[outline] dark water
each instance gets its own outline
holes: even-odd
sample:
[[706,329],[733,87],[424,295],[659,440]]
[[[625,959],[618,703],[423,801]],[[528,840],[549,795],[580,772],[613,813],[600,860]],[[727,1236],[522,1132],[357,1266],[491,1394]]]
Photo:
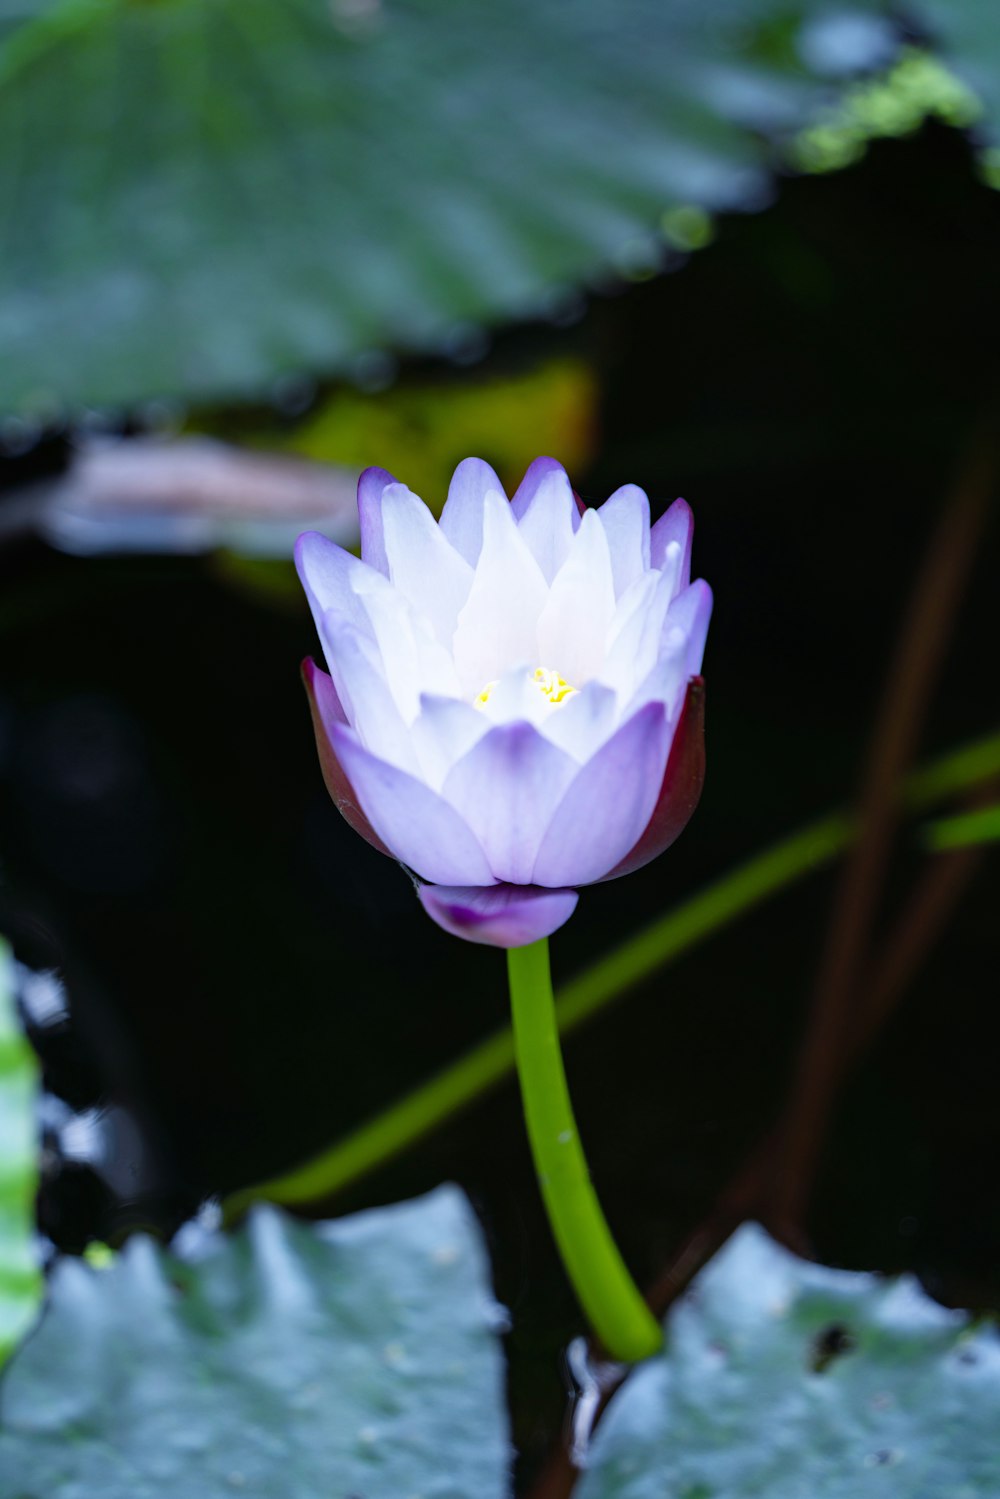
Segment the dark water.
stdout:
[[[66,1251],[146,1225],[168,1234],[202,1199],[286,1168],[377,1110],[505,1019],[503,957],[447,939],[419,913],[406,878],[343,826],[322,790],[296,665],[315,646],[308,613],[235,586],[212,560],[73,560],[25,543],[0,557],[1,924],[26,962],[64,974],[71,1018],[37,1034],[48,1090],[75,1110],[111,1110],[112,1166],[51,1161],[39,1205],[43,1230]],[[718,242],[681,273],[595,304],[577,329],[505,334],[491,359],[498,370],[571,345],[595,361],[603,391],[599,456],[578,487],[596,501],[625,480],[643,483],[660,503],[684,493],[697,511],[696,564],[717,592],[709,650],[709,774],[702,808],[681,842],[650,870],[585,894],[580,916],[553,940],[555,971],[566,976],[716,874],[852,792],[897,619],[974,414],[997,380],[1000,343],[1000,196],[978,185],[960,138],[934,131],[877,149],[863,166],[836,178],[789,182],[768,214],[724,223]],[[653,979],[570,1041],[566,1057],[582,1130],[605,1207],[639,1280],[652,1280],[779,1108],[800,1035],[833,879],[814,877]],[[997,862],[988,862],[900,1011],[842,1095],[807,1227],[819,1256],[840,1264],[916,1270],[941,1298],[986,1306],[1000,1302],[997,944]],[[327,1206],[336,1213],[421,1192],[448,1177],[469,1191],[490,1242],[499,1295],[514,1314],[509,1349],[517,1438],[529,1471],[558,1427],[563,1403],[559,1352],[580,1327],[538,1207],[514,1086],[509,1086]],[[977,564],[923,742],[939,750],[1000,724],[997,593],[1000,540],[995,518]],[[896,909],[925,860],[915,837],[902,835],[884,911]]]

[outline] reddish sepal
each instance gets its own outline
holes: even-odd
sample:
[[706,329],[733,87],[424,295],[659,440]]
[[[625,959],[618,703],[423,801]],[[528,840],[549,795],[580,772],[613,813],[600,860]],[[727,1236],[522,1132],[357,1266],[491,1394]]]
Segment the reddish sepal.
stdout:
[[316,665],[312,658],[305,658],[302,663],[301,672],[309,703],[322,775],[327,789],[338,810],[352,828],[379,852],[394,857],[375,832],[358,803],[353,790],[331,743],[325,721],[347,722],[332,679]]
[[704,718],[705,710],[705,681],[700,675],[690,680],[665,770],[657,803],[645,830],[630,852],[604,879],[612,879],[639,869],[655,858],[675,841],[687,824],[697,807],[703,786],[705,770]]

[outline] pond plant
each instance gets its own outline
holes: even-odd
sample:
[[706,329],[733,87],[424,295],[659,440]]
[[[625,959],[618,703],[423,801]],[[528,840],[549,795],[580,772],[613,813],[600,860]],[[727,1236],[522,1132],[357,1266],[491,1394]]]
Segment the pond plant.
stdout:
[[[679,499],[651,526],[647,495],[628,484],[595,509],[581,503],[559,463],[538,458],[510,500],[489,464],[468,458],[457,468],[440,520],[385,470],[368,469],[359,480],[360,558],[314,532],[300,537],[295,556],[330,671],[302,666],[323,777],[336,806],[356,833],[402,865],[425,912],[451,936],[507,951],[515,1062],[537,1175],[562,1261],[597,1340],[583,1360],[573,1448],[582,1499],[648,1499],[668,1493],[711,1499],[944,1495],[986,1499],[1000,1486],[1000,1337],[931,1302],[913,1283],[825,1269],[797,1258],[752,1224],[738,1230],[662,1326],[620,1257],[591,1183],[568,1093],[549,967],[548,937],[571,920],[585,888],[633,872],[672,844],[697,807],[705,770],[703,654],[713,598],[705,582],[691,582],[692,515]],[[282,1196],[281,1182],[233,1198],[228,1214],[250,1221],[232,1238],[212,1232],[170,1255],[137,1236],[117,1256],[105,1248],[56,1267],[47,1315],[16,1358],[6,1385],[0,1471],[17,1499],[272,1494],[499,1499],[510,1491],[497,1334],[508,1325],[491,1300],[475,1224],[459,1194],[445,1187],[425,1199],[310,1228],[253,1199]],[[25,1187],[10,1183],[7,1259],[9,1345],[29,1322],[41,1288],[26,1248]],[[0,1010],[9,1061],[3,1109],[17,1128],[21,1182],[34,1078],[29,1051],[13,1027],[12,969],[3,959]],[[997,767],[1000,750],[991,739],[918,776],[910,799],[937,795]],[[850,825],[837,818],[806,836],[808,860],[850,840]],[[614,1398],[592,1442],[588,1425],[631,1363],[640,1367]],[[311,1169],[332,1184],[337,1154]]]
[[[428,0],[18,0],[0,18],[0,1499],[1000,1499],[1000,1354],[995,863],[1000,827],[995,510],[1000,488],[1000,25],[986,0],[511,0],[462,8]],[[708,778],[703,660],[713,596],[692,570],[693,517],[680,491],[697,504],[700,562],[716,589]],[[320,773],[294,668],[318,633],[323,652],[301,664]]]

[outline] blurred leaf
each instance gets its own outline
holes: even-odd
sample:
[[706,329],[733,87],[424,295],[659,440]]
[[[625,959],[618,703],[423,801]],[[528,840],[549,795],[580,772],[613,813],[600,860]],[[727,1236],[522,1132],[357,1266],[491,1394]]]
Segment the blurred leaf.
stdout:
[[[54,0],[42,10],[9,4],[0,28],[0,407],[44,414],[82,403],[112,405],[174,395],[201,400],[265,391],[294,371],[348,372],[363,381],[384,378],[384,349],[428,350],[465,358],[487,324],[510,317],[561,316],[572,289],[597,277],[642,278],[658,270],[675,238],[676,210],[761,207],[770,190],[768,142],[792,137],[836,91],[816,74],[838,72],[806,35],[814,7],[769,0],[520,0],[458,8],[438,0]],[[853,70],[885,54],[885,23],[849,53]],[[881,12],[876,0],[857,0],[832,14],[841,24]]]
[[278,1499],[423,1497],[427,1499],[497,1499],[507,1492],[508,1452],[502,1366],[485,1258],[472,1214],[456,1189],[443,1188],[423,1199],[320,1225],[305,1225],[269,1208],[256,1210],[247,1228],[232,1239],[213,1235],[203,1253],[183,1259],[167,1254],[144,1237],[134,1239],[105,1271],[65,1259],[53,1275],[50,1311],[9,1370],[4,1396],[0,1457],[6,1494],[113,1499]]
[[996,143],[1000,138],[1000,7],[987,0],[914,0],[902,8],[930,33],[943,59],[969,85],[984,107],[983,129]]
[[39,1152],[35,1106],[38,1083],[38,1060],[21,1030],[15,1005],[13,962],[8,946],[0,939],[0,1366],[35,1319],[42,1293],[42,1280],[33,1248]]
[[849,87],[839,104],[800,134],[790,153],[795,164],[804,170],[818,172],[839,170],[860,158],[873,139],[911,134],[932,118],[957,128],[970,126],[980,119],[984,109],[978,96],[937,59],[922,51],[907,49],[898,61],[884,76]]
[[365,467],[377,453],[380,465],[395,473],[439,513],[455,466],[470,453],[487,458],[512,493],[532,459],[540,453],[556,452],[571,475],[584,469],[592,456],[596,423],[597,389],[595,377],[582,361],[561,358],[511,377],[403,385],[377,396],[340,389],[299,427],[289,445],[299,454],[323,461]]
[[1000,840],[1000,805],[995,805],[937,821],[929,825],[924,831],[926,845],[937,852],[969,845]]
[[798,1259],[772,1242],[760,1228],[747,1224],[723,1248],[668,1317],[668,1350],[638,1368],[611,1403],[596,1435],[576,1499],[758,1499],[926,1499],[991,1499],[1000,1492],[1000,1445],[997,1441],[997,1412],[1000,1407],[1000,1339],[994,1329],[975,1331],[965,1314],[946,1310],[929,1300],[911,1278],[892,1280],[828,1269]]

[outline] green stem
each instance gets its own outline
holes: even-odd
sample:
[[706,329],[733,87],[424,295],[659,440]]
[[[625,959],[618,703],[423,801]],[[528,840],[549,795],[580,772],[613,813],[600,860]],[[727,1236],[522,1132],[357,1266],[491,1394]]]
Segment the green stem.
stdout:
[[526,1122],[538,1179],[553,1232],[566,1270],[585,1313],[607,1352],[615,1359],[632,1362],[651,1356],[663,1345],[660,1328],[632,1280],[614,1242],[591,1182],[570,1101],[561,1052],[550,973],[547,938],[527,946],[507,951],[515,1052]]

